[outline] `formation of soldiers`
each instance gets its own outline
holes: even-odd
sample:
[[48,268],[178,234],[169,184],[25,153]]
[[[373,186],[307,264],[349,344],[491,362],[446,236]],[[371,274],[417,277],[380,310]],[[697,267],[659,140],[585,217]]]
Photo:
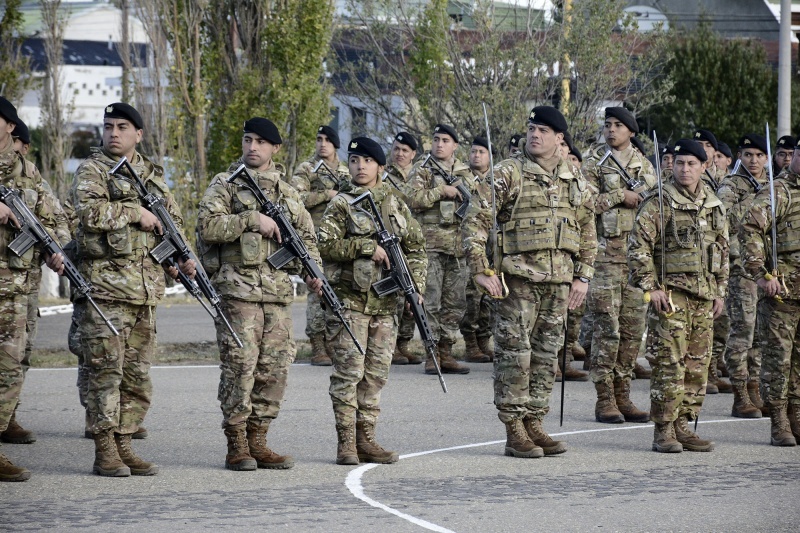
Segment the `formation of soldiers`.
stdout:
[[[137,150],[145,126],[135,107],[117,102],[104,109],[103,142],[80,166],[63,206],[24,155],[31,140],[12,103],[0,97],[0,185],[18,191],[52,238],[64,245],[65,253],[15,252],[21,224],[3,197],[0,207],[0,436],[4,442],[31,443],[36,435],[21,426],[15,416],[34,333],[41,263],[63,275],[67,256],[91,285],[97,308],[76,292],[69,347],[79,358],[79,396],[86,410],[86,436],[95,442],[94,472],[103,476],[155,475],[159,468],[133,452],[132,439],[145,437],[144,421],[153,395],[149,370],[156,344],[155,315],[168,276],[187,285],[207,273],[221,299],[221,313],[215,318],[221,370],[218,394],[227,449],[225,467],[234,471],[291,468],[295,460],[267,446],[270,422],[278,416],[295,350],[289,306],[293,297],[290,274],[302,274],[309,290],[306,331],[312,345],[312,364],[333,366],[329,389],[338,439],[336,464],[396,463],[398,452],[384,449],[375,439],[381,394],[392,364],[422,364],[409,347],[417,321],[402,295],[377,288],[405,264],[416,304],[424,304],[434,347],[426,353],[425,374],[467,374],[470,369],[452,356],[459,334],[465,339],[465,361],[494,364],[494,399],[506,430],[505,455],[529,459],[566,452],[566,443],[552,439],[542,427],[556,379],[593,380],[597,394],[595,417],[600,423],[655,422],[652,449],[659,452],[710,451],[715,445],[692,431],[707,392],[733,392],[733,417],[771,416],[771,444],[793,447],[800,435],[800,349],[794,347],[800,315],[800,145],[790,136],[780,138],[772,162],[767,137],[744,134],[735,154],[705,129],[670,146],[657,146],[657,171],[644,153],[635,116],[622,107],[607,107],[600,141],[583,153],[573,144],[564,115],[551,106],[536,106],[529,113],[526,133],[511,138],[507,158],[492,166],[494,147],[482,136],[472,140],[467,161],[458,160],[459,136],[453,125],[436,124],[427,155],[409,132],[394,136],[388,160],[380,143],[361,135],[347,142],[347,161],[338,160],[339,133],[326,124],[318,128],[315,153],[289,176],[273,159],[283,145],[279,129],[267,118],[253,117],[243,123],[241,157],[213,178],[198,206],[197,252],[164,261],[160,253],[167,229],[151,207],[158,199],[179,232],[188,231],[160,168]],[[642,352],[652,364],[649,411],[637,408],[629,396]],[[276,262],[289,236],[274,213],[284,216],[324,276],[299,260]],[[0,454],[0,481],[26,481],[31,473]],[[329,286],[342,305],[343,313],[322,304]],[[566,343],[570,358],[559,370],[557,356]],[[571,359],[584,359],[589,375],[571,367]],[[264,201],[280,207],[268,216]],[[717,374],[720,367],[730,376],[730,385]]]

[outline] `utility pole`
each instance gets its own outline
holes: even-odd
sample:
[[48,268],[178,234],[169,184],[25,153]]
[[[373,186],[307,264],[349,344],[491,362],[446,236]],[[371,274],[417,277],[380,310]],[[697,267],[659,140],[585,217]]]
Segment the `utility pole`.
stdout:
[[[791,0],[781,0],[781,12],[779,42],[778,96],[778,121],[777,136],[789,135],[791,126],[791,79],[792,75],[791,62],[791,23],[792,15]],[[766,141],[772,143],[770,139]]]

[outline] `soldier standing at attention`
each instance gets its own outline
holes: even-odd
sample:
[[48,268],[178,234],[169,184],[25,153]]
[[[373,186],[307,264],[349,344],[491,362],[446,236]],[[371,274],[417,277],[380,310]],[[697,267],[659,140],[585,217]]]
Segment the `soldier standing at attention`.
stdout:
[[508,156],[510,157],[516,154],[521,152],[522,149],[520,145],[524,145],[526,136],[523,134],[513,134],[509,142],[509,152]]
[[471,208],[462,230],[471,276],[474,282],[496,298],[502,296],[503,289],[499,274],[504,274],[509,293],[507,297],[496,302],[494,381],[494,401],[507,432],[506,455],[529,458],[566,452],[566,444],[552,439],[543,429],[543,420],[548,411],[555,374],[557,353],[564,343],[564,321],[568,309],[573,310],[583,302],[592,273],[597,246],[594,216],[588,183],[579,175],[572,174],[573,165],[561,158],[559,143],[567,129],[566,120],[558,110],[549,106],[533,107],[529,116],[527,138],[523,152],[498,164],[494,172],[497,219],[503,234],[499,272],[491,269],[486,250],[487,240],[494,224],[492,208]]
[[[438,343],[437,350],[442,373],[468,374],[471,369],[458,363],[452,356],[452,346],[456,341],[460,323],[465,312],[466,269],[460,231],[461,219],[455,212],[465,200],[457,189],[458,182],[462,183],[472,194],[475,190],[474,175],[468,166],[454,156],[458,147],[458,136],[451,126],[439,124],[434,127],[432,147],[430,153],[431,161],[424,160],[416,163],[409,176],[408,185],[408,204],[422,228],[428,259],[428,268],[425,298],[431,330]],[[425,366],[425,374],[436,374],[434,362],[428,354]],[[449,185],[436,169],[436,165],[456,179],[453,185]]]
[[726,174],[730,171],[733,160],[732,152],[729,146],[723,142],[718,142],[718,149],[715,153],[714,158],[716,167],[723,170]]
[[[203,261],[222,299],[223,310],[244,346],[240,349],[222,321],[216,321],[217,339],[220,351],[221,371],[218,397],[223,415],[222,426],[229,446],[224,465],[230,470],[287,469],[294,465],[293,457],[280,455],[268,448],[266,436],[271,422],[277,417],[285,391],[289,368],[295,356],[291,314],[288,307],[293,298],[292,284],[287,271],[274,269],[266,259],[280,248],[281,236],[275,221],[262,213],[255,195],[238,181],[228,182],[233,173],[243,164],[267,197],[282,207],[308,248],[313,259],[319,261],[311,218],[296,190],[284,182],[272,158],[280,150],[282,139],[275,125],[265,118],[255,117],[243,123],[242,158],[231,164],[227,171],[215,176],[200,203],[198,222],[199,235],[210,250],[203,254]],[[306,277],[309,293],[321,292],[322,281]]]
[[397,329],[396,321],[397,293],[379,298],[371,286],[381,278],[383,269],[391,266],[386,252],[375,240],[376,228],[369,215],[349,202],[369,190],[389,232],[397,236],[408,263],[411,275],[420,292],[424,289],[427,261],[421,229],[393,187],[379,180],[386,162],[382,147],[367,137],[356,137],[348,144],[348,162],[352,182],[343,185],[338,195],[329,203],[318,229],[319,250],[322,256],[339,270],[333,288],[346,306],[345,317],[366,353],[362,356],[333,313],[326,317],[326,333],[333,357],[334,365],[329,391],[333,404],[338,442],[336,464],[352,465],[362,462],[391,463],[398,461],[398,453],[380,447],[375,438],[375,429],[380,409],[380,394],[388,378]]
[[796,144],[796,138],[790,135],[785,135],[778,139],[773,157],[773,173],[776,177],[781,172],[789,167],[793,155],[794,147]]
[[[607,107],[603,129],[604,143],[593,146],[583,170],[587,180],[600,191],[595,198],[598,234],[598,253],[595,265],[595,276],[591,284],[588,297],[588,306],[594,316],[590,373],[597,392],[595,411],[596,420],[603,423],[648,422],[649,414],[637,408],[630,399],[630,385],[646,325],[645,320],[646,306],[641,289],[629,284],[627,258],[628,235],[633,227],[636,210],[642,200],[644,192],[656,183],[655,171],[644,155],[632,145],[631,140],[639,128],[634,115],[623,107]],[[632,191],[616,164],[608,157],[601,167],[600,162],[609,150],[631,179],[642,183],[640,190]]]
[[[660,154],[661,160],[662,179],[670,176],[673,168],[674,160],[674,146],[666,145],[661,148]],[[669,171],[669,174],[666,172]]]
[[715,443],[700,438],[689,428],[689,421],[697,417],[703,404],[712,341],[713,319],[723,311],[728,279],[728,233],[724,207],[709,187],[701,182],[707,152],[696,141],[683,139],[675,144],[674,177],[663,185],[663,213],[659,208],[659,194],[651,194],[639,210],[628,242],[628,260],[631,284],[646,292],[650,302],[648,318],[653,328],[648,336],[649,348],[655,359],[651,380],[650,400],[650,416],[655,425],[652,449],[659,452],[711,451]]
[[[337,193],[341,182],[349,180],[347,165],[339,160],[337,153],[340,143],[338,132],[329,126],[319,126],[316,138],[315,154],[312,158],[298,166],[289,183],[299,192],[305,207],[311,215],[314,227],[317,228],[328,203]],[[328,366],[332,364],[325,342],[325,313],[318,296],[310,291],[307,299],[306,322],[305,334],[310,340],[312,353],[311,364],[318,366]]]

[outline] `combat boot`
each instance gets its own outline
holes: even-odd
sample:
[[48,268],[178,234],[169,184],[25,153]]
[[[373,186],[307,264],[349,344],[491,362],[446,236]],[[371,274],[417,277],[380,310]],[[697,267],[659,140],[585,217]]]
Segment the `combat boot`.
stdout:
[[386,450],[379,445],[375,438],[375,424],[362,420],[356,422],[356,446],[358,461],[366,463],[373,463],[388,464],[398,462],[399,456],[397,452]]
[[4,454],[0,453],[0,482],[16,482],[27,481],[31,476],[31,472],[25,468],[14,465]]
[[791,430],[791,426],[787,414],[787,403],[784,399],[784,401],[771,402],[770,408],[771,430],[771,445],[776,446],[785,446],[790,447],[798,444]]
[[[442,340],[440,340],[437,346],[437,355],[442,374],[468,374],[471,369],[458,363],[452,356],[452,345]],[[434,362],[430,354],[428,354],[425,366],[424,373],[431,375],[436,375],[436,371]]]
[[93,467],[93,472],[101,476],[114,477],[127,477],[131,475],[131,469],[121,460],[115,441],[113,429],[109,429],[93,434],[95,445],[95,459]]
[[251,457],[255,459],[259,468],[274,469],[290,469],[295,465],[292,456],[283,456],[276,453],[267,446],[267,441],[266,437],[270,423],[270,419],[257,424],[248,422],[247,427],[247,438],[249,450]]
[[139,426],[136,432],[134,432],[131,436],[132,439],[139,440],[143,440],[148,438],[149,434],[148,430],[143,426]]
[[722,359],[723,358],[719,358],[717,361],[717,370],[719,371],[719,375],[722,377],[728,378],[731,376],[730,375],[727,369],[726,365]]
[[683,451],[683,446],[676,438],[675,429],[672,422],[656,422],[654,430],[654,439],[652,445],[652,450],[662,453],[679,453]]
[[133,452],[131,444],[131,434],[114,434],[116,445],[119,456],[122,461],[130,470],[131,475],[151,476],[158,473],[158,468],[155,464],[145,461],[140,458]]
[[619,378],[614,380],[614,389],[616,406],[626,422],[649,422],[649,413],[638,409],[633,403],[630,398],[630,379],[626,378]]
[[793,403],[789,403],[788,406],[787,415],[789,420],[791,431],[793,435],[796,439],[800,439],[800,405]]
[[574,361],[584,361],[587,356],[586,352],[579,342],[575,341],[572,345],[571,351],[573,356]]
[[403,350],[400,348],[402,343],[406,349],[408,345],[408,340],[402,340],[398,338],[396,342],[395,350],[394,350],[391,362],[392,365],[405,365],[409,364],[409,360],[405,355]]
[[355,439],[355,428],[351,425],[345,425],[337,424],[336,427],[338,441],[337,450],[336,464],[341,465],[359,465],[359,460]]
[[317,334],[310,337],[312,356],[310,362],[312,366],[332,366],[332,361],[327,351],[324,335],[320,334]]
[[716,389],[718,393],[729,394],[727,393],[732,393],[732,385],[722,378],[718,373],[714,372],[712,373],[709,369],[708,382],[708,388],[713,384]]
[[716,382],[712,379],[712,375],[710,372],[707,379],[706,388],[706,395],[717,394],[720,392],[718,386],[717,388]]
[[3,442],[17,444],[26,444],[36,442],[36,436],[32,431],[24,429],[16,420],[16,409],[15,409],[8,424],[7,429],[0,434],[0,439]]
[[622,423],[626,420],[617,407],[614,394],[614,390],[610,378],[604,381],[595,383],[597,395],[597,400],[595,408],[595,416],[597,422],[606,423]]
[[747,392],[751,402],[756,408],[760,410],[763,416],[769,416],[769,408],[763,401],[760,394],[760,384],[758,380],[752,380],[747,382]]
[[544,450],[533,442],[530,438],[521,419],[514,419],[509,421],[505,422],[507,436],[507,440],[505,446],[505,455],[520,458],[539,458],[544,456]]
[[580,370],[573,368],[570,363],[567,363],[567,367],[565,372],[563,373],[562,377],[566,379],[566,381],[575,381],[584,382],[589,381],[589,374]]
[[636,379],[650,379],[652,372],[651,370],[646,368],[642,365],[636,362],[634,368],[634,375]]
[[228,451],[225,460],[225,468],[234,471],[252,471],[257,469],[257,462],[250,454],[244,425],[226,427],[224,431],[227,441]]
[[523,420],[523,424],[526,432],[531,440],[542,449],[545,455],[555,455],[563,453],[567,451],[566,444],[562,441],[557,441],[553,439],[544,431],[541,420],[528,414]]
[[714,448],[714,442],[702,439],[689,428],[688,419],[684,414],[674,422],[675,434],[677,440],[682,446],[684,450],[696,452],[711,452]]
[[474,333],[469,333],[464,335],[465,347],[465,361],[473,363],[487,363],[491,361],[490,357],[482,353],[477,342],[476,337]]
[[476,338],[480,351],[485,355],[489,357],[490,361],[493,361],[495,354],[494,349],[490,342],[491,336],[477,336]]
[[746,382],[741,380],[731,380],[732,388],[734,397],[734,401],[731,414],[732,417],[743,418],[761,418],[762,414],[761,410],[755,407],[751,401],[746,386]]

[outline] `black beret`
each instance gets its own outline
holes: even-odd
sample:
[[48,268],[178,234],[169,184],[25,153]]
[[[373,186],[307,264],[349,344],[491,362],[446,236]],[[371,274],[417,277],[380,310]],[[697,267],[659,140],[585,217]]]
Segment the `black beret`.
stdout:
[[18,121],[15,128],[12,133],[12,137],[18,138],[22,143],[27,144],[31,144],[29,130],[26,124],[23,121],[19,120]]
[[574,145],[570,145],[570,151],[569,153],[577,158],[579,162],[583,162],[582,154],[580,152]]
[[733,158],[733,156],[730,148],[727,144],[723,142],[719,142],[718,145],[718,151],[722,153],[724,155],[729,158]]
[[558,132],[563,132],[567,131],[568,127],[566,120],[562,113],[552,106],[537,106],[532,109],[527,122],[534,124],[539,124],[547,126]]
[[744,135],[739,142],[739,149],[753,148],[757,149],[766,154],[768,151],[767,141],[765,137],[754,133]]
[[348,154],[353,154],[373,158],[380,166],[385,166],[386,162],[386,159],[384,151],[378,143],[367,137],[357,137],[352,139],[348,145]]
[[524,142],[525,138],[526,140],[526,135],[524,134],[514,134],[511,138],[509,144],[510,147],[515,147],[520,148],[520,142]]
[[693,140],[698,141],[705,141],[710,143],[715,150],[718,150],[718,142],[716,138],[712,132],[708,130],[704,129],[699,129],[695,131],[693,136]]
[[413,135],[404,131],[399,133],[395,136],[394,140],[402,144],[406,145],[415,151],[419,148],[416,140]]
[[437,124],[434,128],[433,132],[436,134],[443,133],[449,135],[453,140],[457,144],[459,144],[459,140],[454,128],[448,125],[442,124]]
[[0,95],[0,114],[7,122],[17,124],[19,123],[19,120],[15,106],[8,100]]
[[674,147],[670,145],[663,145],[660,150],[660,153],[662,157],[667,154],[673,155],[674,156],[675,154]]
[[325,135],[328,139],[334,146],[337,150],[340,146],[340,140],[338,134],[334,129],[327,125],[319,126],[317,133]]
[[124,119],[129,121],[134,125],[136,129],[143,129],[144,124],[141,116],[137,110],[129,104],[121,102],[117,102],[109,105],[105,109],[104,118],[111,118]]
[[614,107],[605,107],[605,118],[616,118],[626,126],[632,133],[639,133],[639,128],[634,115],[623,107],[618,106]]
[[636,147],[638,151],[644,155],[646,155],[645,151],[645,147],[642,141],[642,140],[637,137],[632,137],[631,139],[631,143]]
[[472,142],[473,147],[475,145],[481,146],[489,150],[489,145],[488,140],[484,137],[478,136],[477,135]]
[[243,133],[253,133],[274,145],[278,145],[282,144],[282,139],[276,125],[271,121],[265,118],[259,117],[254,117],[244,122]]
[[691,139],[682,139],[676,142],[674,150],[675,156],[676,158],[683,155],[689,155],[697,157],[702,162],[707,162],[707,156],[703,147],[697,142]]
[[782,148],[785,149],[794,149],[797,142],[796,138],[790,135],[786,135],[779,138],[776,145],[776,149]]

